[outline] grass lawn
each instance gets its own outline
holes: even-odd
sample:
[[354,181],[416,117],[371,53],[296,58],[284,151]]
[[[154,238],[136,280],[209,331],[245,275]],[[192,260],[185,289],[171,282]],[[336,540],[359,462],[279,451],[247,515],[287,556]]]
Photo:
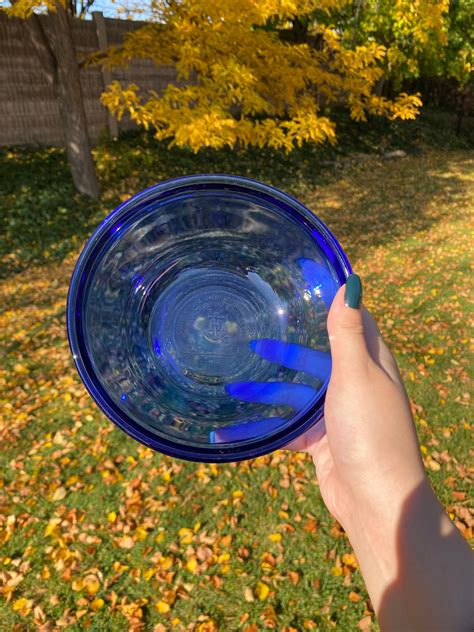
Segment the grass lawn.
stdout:
[[467,538],[472,537],[472,516],[468,507],[473,468],[469,468],[471,438],[469,420],[469,287],[474,161],[467,149],[413,148],[405,158],[388,160],[375,155],[303,149],[287,158],[268,151],[191,153],[180,150],[169,152],[146,136],[131,136],[116,144],[104,143],[94,151],[104,190],[100,202],[92,203],[72,191],[62,150],[6,150],[0,158],[0,178],[3,188],[1,216],[0,336],[2,351],[0,366],[0,627],[5,630],[77,631],[170,630],[218,631],[377,629],[365,588],[345,533],[323,507],[311,462],[305,455],[281,451],[252,461],[218,466],[186,463],[156,454],[129,439],[104,418],[87,395],[73,367],[66,340],[65,303],[70,274],[84,240],[99,220],[121,200],[158,180],[184,173],[225,171],[260,178],[295,194],[328,223],[364,280],[364,299],[397,357],[410,394],[423,455],[432,483],[456,524]]

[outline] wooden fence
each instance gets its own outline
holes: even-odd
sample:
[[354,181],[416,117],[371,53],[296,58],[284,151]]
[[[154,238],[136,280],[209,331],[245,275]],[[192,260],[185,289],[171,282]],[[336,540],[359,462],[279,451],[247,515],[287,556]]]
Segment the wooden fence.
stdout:
[[[19,144],[63,145],[63,135],[60,114],[53,89],[49,87],[41,70],[40,61],[20,18],[10,18],[0,10],[0,146]],[[135,60],[127,67],[103,72],[97,65],[80,69],[81,83],[89,133],[92,142],[96,142],[103,130],[109,130],[113,137],[117,131],[117,122],[100,103],[99,98],[105,87],[110,81],[116,79],[126,83],[136,83],[144,91],[153,89],[159,93],[171,82],[177,82],[174,68],[155,65],[152,60]],[[121,42],[125,34],[140,27],[142,23],[126,20],[104,18],[101,13],[95,13],[92,20],[72,19],[72,31],[78,59],[83,59],[90,53]],[[130,128],[132,124],[128,119],[119,123],[119,129]],[[42,15],[43,28],[48,29],[48,15]]]

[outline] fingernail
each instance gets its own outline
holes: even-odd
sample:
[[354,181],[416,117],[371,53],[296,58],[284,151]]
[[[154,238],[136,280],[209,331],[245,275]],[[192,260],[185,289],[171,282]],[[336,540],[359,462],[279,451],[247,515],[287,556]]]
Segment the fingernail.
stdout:
[[350,274],[348,277],[346,282],[344,299],[346,307],[357,309],[360,307],[362,296],[362,286],[360,277],[356,274]]

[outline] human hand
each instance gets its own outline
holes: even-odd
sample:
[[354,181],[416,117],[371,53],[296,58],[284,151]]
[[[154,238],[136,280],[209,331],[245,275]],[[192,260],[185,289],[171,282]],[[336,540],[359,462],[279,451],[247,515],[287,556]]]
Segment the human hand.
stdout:
[[[472,556],[468,546],[437,500],[424,470],[408,399],[396,362],[383,340],[374,320],[366,309],[360,305],[361,293],[360,279],[352,274],[335,297],[330,309],[327,322],[332,358],[332,369],[326,399],[323,419],[286,448],[307,451],[313,458],[322,497],[329,510],[345,528],[358,559],[368,590],[383,630],[469,630],[473,620],[472,593],[474,578]],[[255,351],[268,360],[275,359],[286,365],[289,356],[296,364],[292,368],[311,372],[311,350],[290,350],[277,341],[254,342]],[[266,393],[266,399],[293,395],[292,404],[297,411],[309,402],[309,393],[298,402],[298,385],[281,384]],[[262,391],[248,383],[231,387],[229,393],[261,402]]]
[[361,296],[360,279],[355,275],[350,276],[347,285],[340,289],[335,297],[328,315],[328,329],[332,358],[332,371],[326,397],[323,423],[314,427],[287,447],[291,449],[307,451],[313,458],[322,496],[330,512],[346,527],[359,514],[361,523],[370,516],[374,518],[387,502],[393,506],[426,478],[408,398],[395,360],[382,338],[374,319],[360,303]]
[[[330,355],[320,351],[275,340],[252,341],[251,346],[262,358],[319,377],[323,384],[331,374],[326,398],[324,418],[286,448],[307,451],[313,458],[322,496],[329,510],[343,525],[356,513],[362,512],[368,515],[372,510],[372,506],[394,501],[394,489],[402,495],[406,487],[421,482],[426,476],[422,463],[408,399],[395,360],[385,344],[374,320],[365,308],[345,307],[344,302],[344,287],[334,297],[328,317],[328,328],[332,357],[332,373]],[[298,413],[317,395],[315,389],[307,385],[278,382],[262,383],[246,382],[227,385],[227,391],[231,396],[247,401],[256,401],[269,404],[288,404]],[[265,425],[265,431],[276,429],[285,422],[277,417],[258,421],[261,430]],[[255,432],[255,424],[244,424],[239,432]],[[239,430],[231,426],[227,431],[235,437]]]

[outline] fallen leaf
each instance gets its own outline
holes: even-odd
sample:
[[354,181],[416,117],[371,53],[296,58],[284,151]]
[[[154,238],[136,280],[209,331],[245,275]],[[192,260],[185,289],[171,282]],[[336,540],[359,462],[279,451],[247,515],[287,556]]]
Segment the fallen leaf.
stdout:
[[273,542],[278,542],[282,540],[282,535],[279,533],[273,533],[268,536],[268,539]]
[[115,540],[119,547],[128,550],[132,548],[135,544],[135,542],[131,536],[123,536]]
[[91,609],[95,611],[97,611],[101,609],[104,605],[104,600],[100,598],[95,598],[91,603]]
[[360,594],[353,591],[351,591],[348,596],[350,601],[354,603],[359,602],[362,598]]
[[255,594],[258,598],[260,601],[264,601],[268,596],[270,591],[269,586],[263,582],[259,581],[255,590]]
[[364,617],[357,623],[356,627],[363,632],[365,632],[369,631],[372,623],[372,616],[368,615]]
[[52,497],[52,501],[54,502],[62,500],[66,497],[67,492],[65,488],[61,486],[56,489]]
[[186,565],[187,570],[188,570],[192,573],[194,573],[196,571],[198,564],[197,560],[194,558],[190,558],[192,559],[189,559]]
[[160,600],[155,605],[155,607],[159,613],[164,614],[170,611],[170,605],[164,601]]
[[313,518],[309,518],[306,522],[303,527],[303,530],[307,532],[312,533],[316,532],[317,528],[317,521]]
[[251,588],[247,587],[244,590],[244,597],[247,602],[252,602],[255,600],[253,592]]
[[33,606],[33,600],[23,597],[16,600],[13,604],[13,611],[18,612],[22,616],[27,616],[30,612]]

